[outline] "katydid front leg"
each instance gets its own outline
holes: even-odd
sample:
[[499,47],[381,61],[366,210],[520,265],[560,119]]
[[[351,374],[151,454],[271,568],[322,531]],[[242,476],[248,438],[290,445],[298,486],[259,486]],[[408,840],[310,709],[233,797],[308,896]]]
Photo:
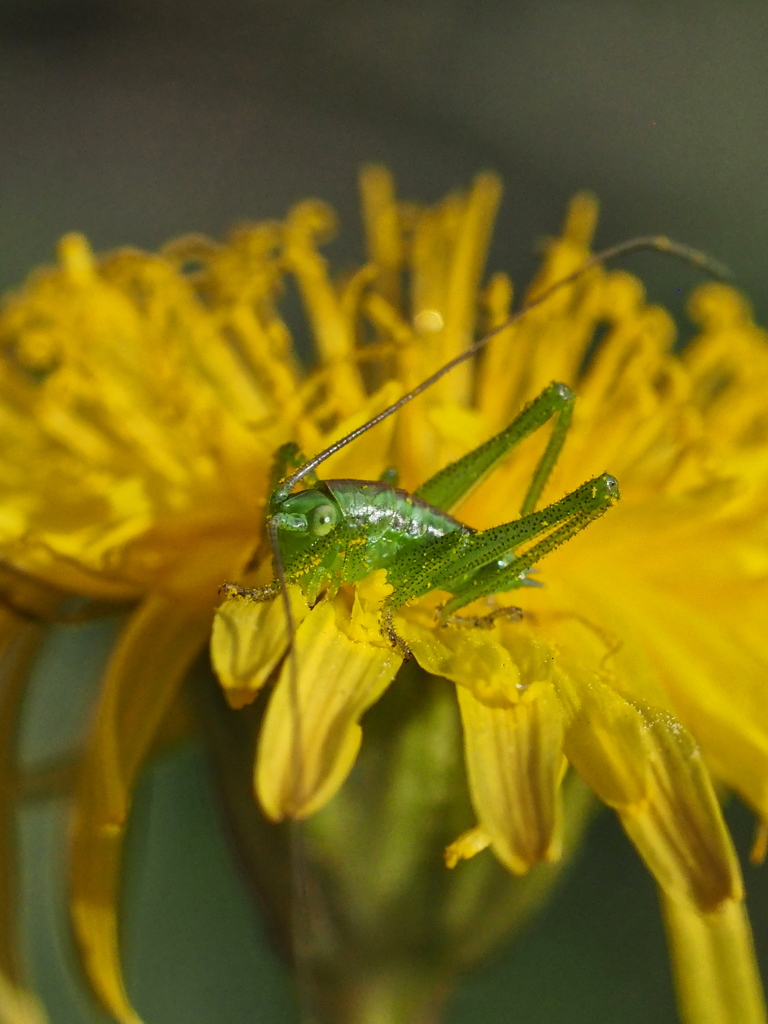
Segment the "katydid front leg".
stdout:
[[[287,475],[305,462],[305,456],[296,442],[291,441],[285,443],[278,448],[274,455],[270,472],[270,494],[274,493],[279,484]],[[235,583],[226,582],[219,589],[219,594],[231,598],[239,598],[259,603],[274,599],[280,595],[280,588],[277,579],[264,586],[257,588],[247,588]],[[258,545],[245,567],[245,572],[250,572],[256,568],[263,548]],[[311,479],[315,479],[313,473]]]

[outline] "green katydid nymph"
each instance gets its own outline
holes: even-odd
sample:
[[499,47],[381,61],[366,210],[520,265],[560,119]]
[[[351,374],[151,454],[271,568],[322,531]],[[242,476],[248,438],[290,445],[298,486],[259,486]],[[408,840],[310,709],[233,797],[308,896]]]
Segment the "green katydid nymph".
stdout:
[[[393,589],[384,614],[437,588],[452,595],[439,612],[442,622],[455,621],[454,613],[475,600],[530,584],[527,573],[545,554],[602,515],[619,497],[617,480],[607,474],[587,482],[558,501],[536,512],[536,504],[563,444],[573,408],[574,394],[563,384],[553,383],[522,411],[504,431],[442,470],[411,494],[381,481],[343,480],[314,481],[312,489],[286,494],[280,488],[273,493],[269,524],[274,531],[286,581],[298,583],[312,605],[322,592],[334,594],[342,583],[357,583],[376,569],[386,568],[388,583]],[[520,441],[554,417],[555,427],[523,502],[518,519],[478,533],[449,514]],[[260,600],[278,596],[278,581],[260,591],[242,591]],[[278,453],[279,464],[296,453],[290,445]]]
[[[285,584],[298,584],[311,605],[324,593],[332,595],[344,584],[359,582],[374,570],[385,569],[392,591],[384,607],[382,628],[393,644],[403,648],[392,627],[391,611],[436,589],[450,595],[437,614],[443,625],[462,621],[455,613],[471,602],[532,584],[527,573],[548,553],[606,513],[619,497],[619,484],[608,472],[588,481],[541,510],[536,507],[564,443],[573,412],[574,394],[565,384],[553,382],[501,432],[440,471],[411,494],[387,482],[343,479],[319,481],[314,472],[319,465],[422,393],[460,363],[476,354],[490,339],[595,265],[629,252],[649,248],[676,256],[720,279],[729,273],[702,253],[659,236],[629,240],[590,257],[578,270],[551,285],[495,330],[481,338],[385,410],[306,462],[294,444],[284,445],[277,454],[267,520],[276,578],[263,588],[251,590],[229,583],[221,589],[229,596],[266,602],[283,593],[290,634],[294,633]],[[478,533],[449,514],[516,446],[552,419],[552,433],[522,500],[518,518]],[[504,608],[468,621],[475,626],[490,623],[497,614],[517,615],[519,610]],[[307,477],[312,487],[293,493],[296,486]]]

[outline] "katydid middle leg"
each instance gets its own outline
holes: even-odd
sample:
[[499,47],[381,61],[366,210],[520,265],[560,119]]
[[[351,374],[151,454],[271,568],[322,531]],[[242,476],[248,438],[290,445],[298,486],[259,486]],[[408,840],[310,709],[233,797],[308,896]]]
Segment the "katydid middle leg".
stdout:
[[475,449],[437,473],[414,492],[416,496],[449,513],[462,501],[487,477],[515,446],[545,424],[551,418],[555,417],[552,433],[546,448],[537,465],[520,510],[521,517],[534,510],[562,448],[573,414],[574,394],[565,384],[553,382],[524,408],[508,427]]

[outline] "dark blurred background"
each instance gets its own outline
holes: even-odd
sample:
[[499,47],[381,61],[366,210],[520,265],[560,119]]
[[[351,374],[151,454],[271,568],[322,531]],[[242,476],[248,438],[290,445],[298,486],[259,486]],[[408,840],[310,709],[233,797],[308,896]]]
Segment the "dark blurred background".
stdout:
[[[502,172],[507,188],[493,262],[523,281],[533,268],[536,239],[556,231],[565,201],[576,189],[593,188],[604,202],[598,242],[659,231],[698,246],[727,262],[764,317],[768,316],[763,270],[768,228],[765,161],[768,156],[768,7],[757,0],[586,0],[249,0],[1,0],[0,22],[0,289],[18,284],[33,265],[50,259],[54,242],[65,230],[83,230],[100,250],[123,244],[151,247],[192,229],[218,235],[242,219],[281,216],[289,204],[312,193],[337,207],[345,225],[335,253],[343,264],[359,249],[355,179],[361,162],[383,160],[395,171],[402,195],[431,201],[487,166]],[[211,824],[215,818],[199,752],[188,749],[162,763],[143,783],[136,833],[146,830],[133,866],[142,898],[130,928],[146,954],[132,962],[137,1002],[152,1024],[268,1024],[292,1019],[286,979],[253,923],[247,897]],[[548,912],[515,947],[460,991],[450,1024],[509,1020],[537,1024],[602,1020],[667,1024],[675,1019],[662,934],[652,885],[610,815],[594,826],[582,857]],[[59,875],[29,903],[26,926],[36,981],[54,1010],[53,1024],[81,1024],[86,1004],[60,973],[63,946],[48,940],[50,918],[60,913]],[[649,280],[652,294],[682,311],[680,292],[697,280],[693,271],[637,256],[630,265]],[[768,882],[766,874],[747,869],[758,945],[768,966]],[[56,810],[34,812],[25,826],[27,848],[58,863],[50,840],[57,827]],[[740,852],[749,846],[750,818],[732,805]]]
[[[361,162],[384,159],[394,170],[404,194],[430,199],[467,180],[478,168],[494,167],[505,175],[507,195],[495,253],[518,276],[528,270],[533,242],[556,228],[565,199],[578,188],[591,187],[604,199],[600,242],[659,230],[707,249],[731,265],[744,287],[759,299],[768,216],[766,195],[768,10],[757,0],[537,2],[533,0],[39,0],[2,0],[0,7],[0,284],[8,287],[49,254],[55,237],[76,227],[102,248],[127,243],[149,246],[192,228],[217,234],[244,217],[276,216],[299,197],[315,193],[335,204],[348,227],[356,223],[355,176]],[[653,282],[669,280],[669,270],[655,270]]]

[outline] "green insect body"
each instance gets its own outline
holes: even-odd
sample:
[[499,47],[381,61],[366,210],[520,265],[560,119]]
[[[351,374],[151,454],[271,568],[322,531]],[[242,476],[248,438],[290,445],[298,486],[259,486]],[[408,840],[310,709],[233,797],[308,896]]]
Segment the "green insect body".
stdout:
[[[649,249],[675,256],[719,279],[728,279],[730,272],[702,253],[658,235],[629,240],[590,257],[580,268],[546,288],[498,328],[473,343],[420,384],[370,420],[305,463],[295,444],[284,445],[277,454],[266,524],[274,554],[275,581],[255,591],[225,583],[224,593],[265,602],[282,594],[291,631],[292,619],[284,584],[297,582],[312,605],[323,592],[333,595],[342,584],[358,582],[375,569],[385,569],[392,591],[383,609],[383,627],[392,641],[399,644],[391,625],[391,611],[436,589],[451,595],[438,613],[444,623],[470,602],[531,584],[528,573],[540,559],[605,513],[619,498],[618,482],[607,473],[588,481],[544,509],[535,510],[563,445],[572,416],[574,397],[567,385],[553,382],[501,432],[433,476],[411,495],[386,481],[318,480],[313,472],[320,464],[424,392],[456,366],[475,355],[490,339],[593,267],[628,252]],[[518,518],[479,533],[460,522],[450,514],[521,441],[547,423],[553,419],[552,435],[536,467]],[[313,487],[294,493],[294,488],[305,478]]]
[[341,584],[358,582],[375,569],[385,568],[391,573],[405,559],[428,547],[435,538],[468,530],[450,515],[407,493],[384,483],[354,480],[330,480],[317,483],[317,488],[289,496],[275,514],[278,532],[278,540],[286,577],[290,581],[298,581],[312,604],[322,589],[333,594]]
[[[608,473],[587,482],[558,501],[538,511],[534,510],[563,444],[572,413],[574,396],[564,384],[553,383],[523,410],[505,430],[433,476],[413,494],[381,482],[354,480],[315,480],[312,488],[292,494],[279,485],[271,496],[269,522],[279,550],[283,576],[288,583],[298,583],[311,604],[324,592],[334,594],[342,584],[359,582],[375,569],[386,569],[388,584],[393,588],[384,613],[437,589],[452,595],[439,612],[443,621],[474,600],[529,585],[528,572],[542,557],[603,514],[618,498],[618,483]],[[554,418],[553,432],[535,471],[518,518],[485,531],[475,531],[449,514],[523,439]],[[278,580],[259,591],[229,590],[261,600],[278,596]],[[294,447],[287,446],[278,453],[277,476],[281,475],[287,463],[298,458]]]

